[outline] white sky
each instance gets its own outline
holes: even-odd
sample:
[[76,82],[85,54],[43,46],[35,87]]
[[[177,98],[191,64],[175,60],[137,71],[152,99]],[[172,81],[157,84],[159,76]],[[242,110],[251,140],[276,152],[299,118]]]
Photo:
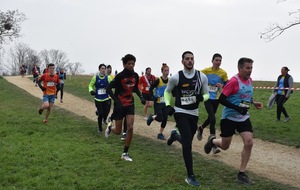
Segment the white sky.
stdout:
[[99,63],[111,64],[114,70],[122,71],[123,66],[120,60],[125,54],[130,53],[136,56],[137,60],[135,70],[139,74],[147,67],[151,67],[153,74],[159,76],[161,64],[165,61],[170,67],[170,72],[174,73],[183,68],[181,62],[181,54],[186,50],[193,51],[195,58],[195,68],[202,69],[211,65],[212,55],[217,52],[223,55],[223,59],[221,67],[227,71],[229,78],[237,72],[237,60],[242,57],[251,57],[254,61],[252,76],[253,80],[262,80],[275,81],[280,73],[281,67],[288,66],[295,81],[300,82],[300,76],[295,75],[300,71],[299,57],[300,25],[293,27],[271,42],[266,42],[260,38],[259,33],[264,31],[271,23],[285,24],[295,18],[287,14],[300,8],[300,0],[290,0],[277,4],[277,0],[133,0],[1,0],[0,5],[1,11],[17,9],[25,14],[28,19],[22,25],[22,37],[19,41],[25,43],[38,52],[44,49],[58,49],[65,52],[71,62],[81,62],[86,73],[97,73]]

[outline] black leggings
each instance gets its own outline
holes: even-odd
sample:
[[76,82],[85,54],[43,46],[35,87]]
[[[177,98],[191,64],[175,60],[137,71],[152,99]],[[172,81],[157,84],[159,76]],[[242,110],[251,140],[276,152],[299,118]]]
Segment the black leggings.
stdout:
[[216,122],[216,119],[215,114],[218,108],[219,102],[218,100],[206,100],[208,101],[204,102],[206,110],[208,114],[208,116],[207,118],[202,125],[203,130],[209,123],[210,125],[210,134],[215,134],[216,132],[215,126]]
[[154,103],[154,107],[155,115],[157,115],[155,119],[156,121],[161,122],[161,128],[165,128],[167,123],[168,116],[168,112],[165,111],[168,111],[164,108],[166,107],[164,103]]
[[198,116],[188,115],[190,114],[179,113],[175,113],[174,116],[176,123],[176,125],[179,131],[181,136],[181,140],[179,141],[182,145],[182,151],[185,164],[188,176],[193,175],[194,175],[193,168],[192,148],[192,144],[193,138],[197,130]]
[[283,105],[284,105],[284,103],[289,99],[284,96],[286,95],[278,95],[277,93],[276,98],[275,100],[277,104],[277,119],[280,120],[281,114],[282,113],[283,113],[285,117],[289,117],[289,116],[286,110]]
[[102,131],[102,122],[103,118],[107,117],[109,113],[111,106],[111,101],[110,99],[102,102],[98,101],[95,100],[95,105],[97,109],[98,113],[98,126],[100,131]]
[[60,86],[57,91],[56,94],[57,95],[60,90],[60,99],[63,99],[64,85],[65,84],[60,84]]

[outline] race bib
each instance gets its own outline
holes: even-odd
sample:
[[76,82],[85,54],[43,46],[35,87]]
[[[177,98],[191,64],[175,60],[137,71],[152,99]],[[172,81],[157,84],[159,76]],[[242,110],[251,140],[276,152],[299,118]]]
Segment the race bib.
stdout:
[[150,87],[148,86],[144,89],[147,91],[149,91]]
[[164,97],[160,97],[159,100],[160,98],[160,103],[164,103],[165,102]]
[[179,98],[181,99],[181,105],[189,105],[195,103],[196,103],[196,96],[190,96],[188,97],[183,97]]
[[208,86],[209,90],[209,92],[217,92],[218,91],[218,87],[214,86]]
[[101,95],[106,94],[106,89],[105,88],[101,88],[98,90],[98,94]]
[[244,107],[249,108],[250,107],[250,103],[245,101],[244,101],[240,103],[239,106],[240,107]]
[[47,81],[47,86],[52,87],[50,86],[55,86],[55,83],[53,81],[49,81],[48,83]]

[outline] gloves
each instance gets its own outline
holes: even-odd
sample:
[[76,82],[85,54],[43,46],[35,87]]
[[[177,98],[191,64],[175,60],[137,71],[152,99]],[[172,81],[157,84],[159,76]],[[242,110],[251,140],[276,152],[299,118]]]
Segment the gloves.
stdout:
[[202,102],[204,99],[202,95],[200,94],[198,95],[196,95],[196,99],[200,102]]
[[46,89],[46,88],[42,86],[41,89],[43,91],[47,90]]
[[144,98],[143,97],[142,95],[140,98],[140,99],[141,102],[144,106],[146,102]]
[[166,109],[166,114],[167,112],[169,116],[172,116],[173,115],[175,111],[173,107],[169,105],[167,107],[166,105],[165,111]]
[[249,108],[247,107],[241,107],[237,106],[236,105],[235,110],[239,112],[240,114],[245,115],[247,114]]
[[93,96],[95,96],[97,94],[93,91],[92,91],[89,93]]

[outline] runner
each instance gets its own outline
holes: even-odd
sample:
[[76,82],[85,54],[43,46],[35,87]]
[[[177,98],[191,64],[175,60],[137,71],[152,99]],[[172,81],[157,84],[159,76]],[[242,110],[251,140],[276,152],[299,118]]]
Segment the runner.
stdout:
[[63,68],[59,68],[59,72],[56,74],[59,76],[60,82],[59,86],[60,86],[57,91],[56,94],[56,98],[58,93],[60,90],[60,103],[63,103],[63,99],[64,87],[64,82],[66,79],[66,73],[65,73]]
[[148,115],[148,108],[152,107],[154,102],[153,101],[153,91],[150,91],[151,84],[152,86],[155,80],[156,80],[155,76],[151,74],[151,68],[149,67],[148,66],[145,70],[145,75],[141,75],[139,83],[141,88],[142,94],[146,101],[146,104],[144,106],[144,119],[147,120],[148,118],[147,113]]
[[[197,138],[200,142],[202,139],[203,129],[209,125],[210,125],[210,134],[216,134],[216,127],[215,129],[216,119],[215,114],[217,110],[219,105],[219,101],[218,100],[221,90],[226,83],[228,79],[227,72],[220,68],[222,57],[219,53],[217,53],[213,55],[212,60],[212,67],[208,67],[202,70],[202,72],[206,75],[208,79],[209,95],[209,100],[205,102],[204,103],[208,115],[207,119],[203,122],[203,124],[198,127],[198,131]],[[213,148],[213,154],[216,154],[220,152],[220,151],[215,145]]]
[[[57,74],[55,74],[55,65],[51,63],[48,66],[48,72],[42,75],[38,81],[38,85],[43,92],[43,96],[42,100],[43,102],[38,111],[40,115],[42,114],[44,109],[47,109],[43,123],[48,123],[48,118],[55,101],[56,92],[57,88],[57,84],[61,83]],[[40,83],[43,82],[43,85]]]
[[[116,134],[121,134],[122,128],[123,119],[126,118],[127,128],[127,134],[126,136],[124,150],[120,158],[126,161],[133,161],[129,156],[128,152],[130,144],[132,140],[133,132],[133,127],[135,111],[134,102],[133,92],[135,92],[139,97],[142,103],[142,104],[146,104],[144,98],[142,97],[138,88],[139,78],[138,74],[134,72],[134,68],[136,59],[133,55],[127,53],[122,59],[123,64],[124,68],[123,71],[117,74],[112,82],[107,86],[107,92],[114,101],[114,107],[112,119],[115,120],[115,126],[108,126],[105,132],[105,136],[109,137],[110,133],[112,132]],[[112,89],[115,89],[114,94]]]
[[107,116],[110,110],[111,106],[111,101],[109,96],[106,91],[107,85],[111,82],[109,77],[105,74],[106,70],[106,68],[105,64],[101,64],[98,66],[99,72],[100,73],[94,76],[93,76],[89,84],[88,88],[91,95],[94,96],[95,105],[97,109],[98,123],[98,132],[102,134],[103,129],[102,128],[102,124],[104,115],[106,115]]
[[159,132],[156,139],[165,140],[165,138],[163,134],[163,132],[166,126],[168,117],[168,113],[167,113],[165,108],[164,93],[165,90],[168,82],[169,68],[166,63],[163,63],[161,68],[162,76],[156,79],[156,80],[149,90],[151,93],[155,88],[154,101],[154,114],[150,114],[146,122],[149,127],[153,120],[155,120],[159,122],[161,122],[161,126]]
[[241,155],[241,162],[239,171],[237,175],[237,181],[244,184],[253,184],[253,182],[246,174],[246,167],[250,158],[252,150],[253,144],[253,131],[249,113],[248,112],[251,102],[257,109],[261,109],[263,106],[261,102],[257,102],[253,100],[252,96],[253,92],[252,80],[250,77],[252,72],[253,64],[253,60],[248,58],[241,58],[238,62],[238,73],[231,78],[223,89],[219,99],[220,103],[225,106],[222,113],[222,118],[220,123],[221,131],[221,138],[216,139],[216,135],[212,134],[208,137],[208,140],[204,147],[205,154],[209,154],[211,151],[213,146],[215,145],[223,150],[227,150],[230,146],[232,138],[236,131],[238,131],[243,141],[243,147]]
[[[164,96],[167,111],[171,116],[175,111],[174,116],[176,126],[180,133],[180,135],[173,129],[170,136],[166,144],[171,145],[176,139],[181,143],[182,147],[183,156],[187,172],[187,177],[185,180],[189,185],[194,186],[198,186],[200,185],[196,178],[194,174],[193,168],[192,145],[193,138],[197,130],[198,117],[199,117],[198,109],[200,101],[205,101],[209,99],[208,89],[207,78],[202,72],[194,70],[194,56],[192,52],[187,51],[182,54],[182,62],[184,69],[170,77],[169,82],[165,91]],[[171,93],[175,98],[175,106],[173,109],[171,106]]]

